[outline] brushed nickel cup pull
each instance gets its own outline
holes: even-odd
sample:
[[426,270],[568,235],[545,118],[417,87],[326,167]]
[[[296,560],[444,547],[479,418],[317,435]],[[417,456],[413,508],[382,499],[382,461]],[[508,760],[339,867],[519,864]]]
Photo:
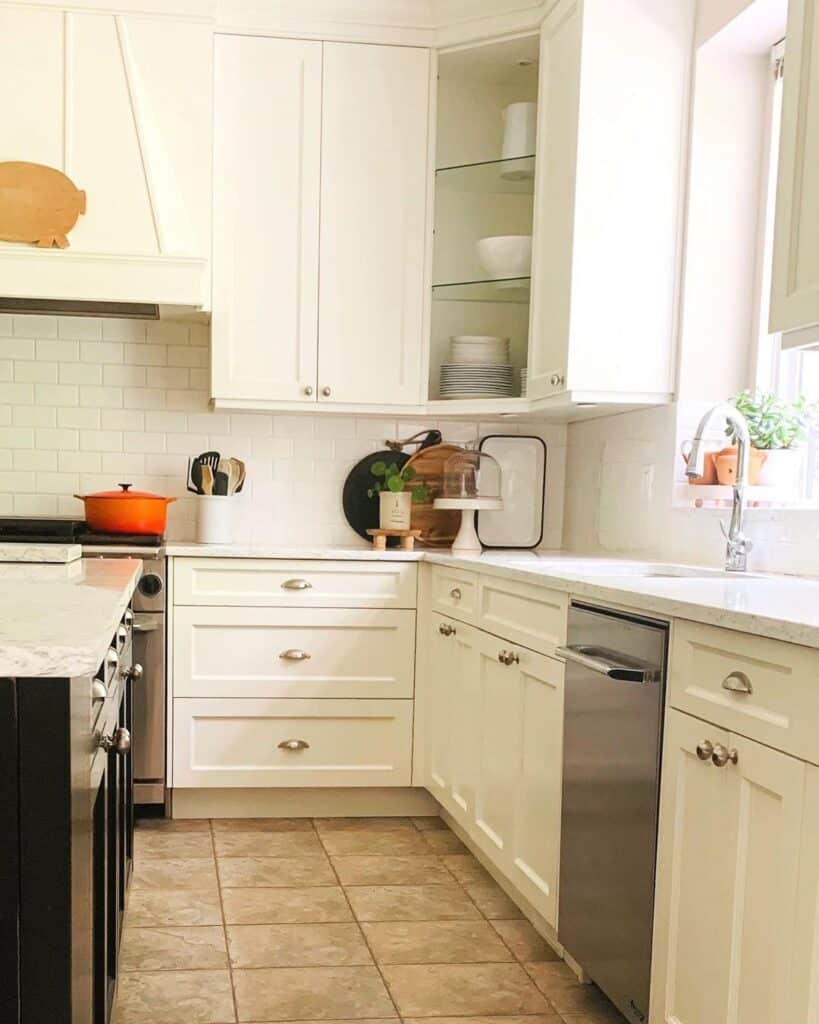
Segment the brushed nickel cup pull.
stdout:
[[456,628],[446,623],[442,623],[439,627],[439,633],[444,636],[448,637],[456,633]]
[[707,738],[697,745],[696,750],[697,757],[702,761],[708,761],[710,760],[714,750],[714,746]]
[[729,762],[735,765],[738,763],[738,751],[734,748],[729,749],[721,744],[715,744],[711,758],[713,764],[718,767],[723,767]]
[[281,585],[282,589],[298,591],[306,590],[312,588],[312,584],[304,579],[292,579],[284,581]]
[[753,693],[753,686],[748,676],[743,672],[739,671],[735,671],[726,676],[722,683],[722,688],[730,692],[749,695]]
[[520,660],[519,655],[513,651],[502,650],[498,653],[498,661],[506,666],[510,666],[514,664],[518,664]]
[[450,591],[450,596],[453,600],[457,601],[461,600],[462,594],[460,589],[456,587]]
[[281,749],[294,752],[304,750],[309,748],[309,743],[301,739],[291,739],[282,741],[277,745]]
[[299,649],[289,649],[279,653],[279,658],[283,660],[300,661],[309,660],[312,656],[308,653]]

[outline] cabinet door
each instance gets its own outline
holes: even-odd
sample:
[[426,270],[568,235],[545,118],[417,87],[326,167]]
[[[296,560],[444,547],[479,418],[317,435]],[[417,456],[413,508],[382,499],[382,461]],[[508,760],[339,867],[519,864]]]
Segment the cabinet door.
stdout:
[[519,775],[516,790],[515,821],[511,854],[511,880],[553,927],[557,928],[562,786],[564,665],[555,659],[516,648],[520,660],[517,673],[520,712],[518,750]]
[[789,330],[819,323],[819,249],[817,245],[816,226],[819,221],[819,16],[817,0],[790,0],[788,7],[787,46],[776,217],[770,323],[771,332]]
[[[667,719],[661,803],[651,1018],[653,1024],[698,1024],[703,1021],[740,1021],[744,1024],[769,1024],[773,1021],[804,1022],[803,1015],[781,1016],[792,997],[789,981],[793,956],[805,788],[806,764],[735,734],[725,733],[690,716],[670,710]],[[706,740],[736,751],[738,763],[718,767],[697,755],[697,745]]]
[[212,344],[212,396],[217,399],[315,402],[317,334],[319,201],[321,129],[321,42],[225,35],[216,37],[215,59],[214,237]]
[[321,194],[319,401],[413,405],[421,400],[421,374],[425,302],[424,275],[426,248],[429,106],[429,52],[418,48],[325,43],[324,52]]
[[568,355],[571,315],[575,198],[580,90],[581,14],[577,1],[557,4],[542,27],[540,59],[540,91],[532,279],[532,320],[528,361],[528,396],[535,399],[566,391],[567,386]]

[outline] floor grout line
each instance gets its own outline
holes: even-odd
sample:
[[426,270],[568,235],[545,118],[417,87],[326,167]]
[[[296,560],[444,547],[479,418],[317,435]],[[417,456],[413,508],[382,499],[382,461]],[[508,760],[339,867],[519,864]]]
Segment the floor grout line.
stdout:
[[209,828],[215,864],[219,905],[224,939],[228,972],[234,1013],[234,1021],[239,1021],[238,1005],[236,995],[226,921],[222,896],[221,878],[219,871],[219,862],[216,852],[215,834],[211,820],[209,820]]

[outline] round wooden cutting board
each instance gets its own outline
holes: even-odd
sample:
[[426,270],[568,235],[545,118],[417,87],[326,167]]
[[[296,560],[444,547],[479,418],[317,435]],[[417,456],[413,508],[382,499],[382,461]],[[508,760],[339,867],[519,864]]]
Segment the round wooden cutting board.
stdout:
[[443,481],[443,472],[446,461],[454,454],[463,450],[460,446],[449,444],[439,444],[419,451],[410,458],[407,464],[415,469],[417,477],[412,484],[423,483],[427,490],[427,500],[422,503],[413,502],[412,508],[411,529],[421,529],[420,541],[426,545],[436,547],[449,547],[454,540],[460,525],[461,511],[450,511],[438,510],[433,507],[434,498],[441,496]]

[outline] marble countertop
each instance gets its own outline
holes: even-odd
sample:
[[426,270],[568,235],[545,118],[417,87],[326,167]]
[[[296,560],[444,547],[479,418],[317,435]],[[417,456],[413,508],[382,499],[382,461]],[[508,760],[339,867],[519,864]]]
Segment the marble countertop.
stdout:
[[139,559],[85,559],[65,565],[27,564],[0,564],[0,677],[72,677],[95,673],[105,654],[111,638],[129,602],[141,569]]
[[78,544],[38,544],[30,542],[1,542],[0,547],[0,563],[69,563],[80,559],[82,555],[82,547]]
[[168,543],[164,552],[170,556],[254,557],[258,558],[421,561],[449,565],[550,587],[580,598],[668,619],[678,618],[716,625],[812,647],[819,648],[819,579],[767,574],[726,574],[718,567],[680,566],[665,563],[582,556],[561,552],[494,551],[476,555],[455,555],[447,550],[422,549],[411,552],[398,551],[376,552],[369,546],[343,548],[313,547],[288,547],[281,545],[205,545],[189,543]]

